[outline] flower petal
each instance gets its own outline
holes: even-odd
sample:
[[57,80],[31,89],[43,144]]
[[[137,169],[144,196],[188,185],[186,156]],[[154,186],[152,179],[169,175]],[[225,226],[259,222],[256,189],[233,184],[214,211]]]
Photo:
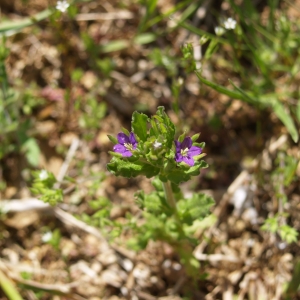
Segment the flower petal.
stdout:
[[176,152],[180,152],[181,150],[181,143],[178,141],[174,141],[176,149]]
[[193,158],[192,158],[188,156],[184,157],[183,156],[183,161],[190,166],[193,166],[194,165],[194,161]]
[[122,156],[125,157],[131,157],[133,154],[128,150],[126,150],[123,154],[122,152]]
[[124,152],[128,151],[125,146],[120,144],[116,144],[113,148],[114,152],[121,153],[123,155]]
[[202,153],[202,149],[201,148],[196,146],[192,146],[189,150],[188,152],[188,156],[189,156],[191,157],[196,156]]
[[135,136],[133,132],[130,132],[129,139],[130,143],[134,146],[135,146],[134,150],[136,148],[137,142]]
[[175,157],[175,161],[179,163],[180,162],[182,162],[184,158],[180,153],[176,153]]
[[181,149],[183,149],[183,150],[187,148],[190,149],[192,146],[192,141],[190,137],[186,137],[182,143],[181,145]]
[[126,143],[130,143],[130,139],[129,138],[125,133],[122,132],[118,134],[117,137],[119,143],[123,145]]

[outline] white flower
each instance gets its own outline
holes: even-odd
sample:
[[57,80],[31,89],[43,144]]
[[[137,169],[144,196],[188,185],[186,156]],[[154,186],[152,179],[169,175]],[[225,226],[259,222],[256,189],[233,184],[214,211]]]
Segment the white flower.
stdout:
[[224,26],[227,30],[234,29],[235,29],[237,23],[236,20],[233,19],[233,18],[229,18],[225,21],[224,22]]
[[70,4],[66,1],[64,0],[60,1],[57,1],[56,8],[58,10],[64,13],[68,8]]
[[47,179],[48,177],[48,172],[45,170],[41,170],[43,171],[40,171],[39,175],[39,179],[42,180],[42,181]]
[[42,240],[42,241],[46,243],[50,241],[51,240],[53,235],[52,232],[49,231],[47,232],[44,234],[43,233]]
[[221,36],[225,33],[225,29],[224,28],[220,26],[216,26],[214,29],[217,36]]
[[161,143],[156,140],[153,144],[153,146],[155,149],[159,149],[162,145],[162,143]]

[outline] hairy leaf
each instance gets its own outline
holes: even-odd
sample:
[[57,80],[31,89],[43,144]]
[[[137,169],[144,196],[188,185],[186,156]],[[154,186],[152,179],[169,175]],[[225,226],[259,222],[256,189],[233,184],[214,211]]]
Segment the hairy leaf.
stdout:
[[159,173],[159,168],[157,168],[151,165],[138,161],[132,161],[132,159],[129,159],[125,160],[114,157],[108,165],[107,163],[107,169],[112,173],[117,176],[122,176],[127,178],[139,176],[137,175],[143,175],[147,177],[147,178],[151,178]]
[[147,139],[147,123],[148,119],[147,115],[140,113],[139,113],[135,111],[132,116],[132,128],[134,133],[138,136],[141,141],[145,142]]

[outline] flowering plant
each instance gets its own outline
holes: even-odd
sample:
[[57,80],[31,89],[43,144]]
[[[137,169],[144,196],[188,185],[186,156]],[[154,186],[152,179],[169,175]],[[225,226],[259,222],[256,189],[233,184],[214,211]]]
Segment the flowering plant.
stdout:
[[190,137],[184,133],[177,138],[175,126],[165,112],[163,107],[158,107],[156,114],[150,118],[145,114],[134,112],[132,118],[132,132],[123,128],[123,132],[119,133],[116,138],[112,136],[107,136],[115,145],[110,153],[113,157],[107,167],[109,171],[117,176],[121,176],[129,178],[143,175],[148,178],[155,177],[153,184],[156,190],[148,195],[142,191],[136,192],[136,202],[143,211],[145,222],[138,226],[134,217],[128,222],[136,232],[135,238],[130,241],[131,245],[137,249],[145,247],[150,239],[165,241],[172,245],[180,255],[182,263],[186,266],[187,273],[191,273],[198,270],[198,262],[191,252],[197,241],[194,234],[202,225],[200,221],[209,215],[210,208],[214,203],[213,199],[207,195],[195,192],[191,198],[185,199],[180,189],[179,184],[187,181],[200,174],[200,170],[207,167],[206,162],[202,159],[205,155],[203,151],[205,144],[196,142],[201,134],[196,134]]
[[122,176],[128,178],[140,175],[144,175],[148,178],[159,175],[159,179],[163,182],[171,182],[178,185],[179,183],[188,181],[193,176],[199,175],[201,167],[206,169],[207,165],[201,158],[206,155],[202,152],[206,143],[198,143],[195,141],[199,138],[200,134],[196,134],[191,137],[186,137],[184,133],[176,139],[176,132],[175,127],[165,112],[163,107],[159,107],[156,114],[150,118],[144,114],[136,112],[133,113],[132,122],[132,133],[125,129],[115,137],[107,136],[115,145],[110,153],[113,157],[111,161],[107,166],[109,171],[118,176]]

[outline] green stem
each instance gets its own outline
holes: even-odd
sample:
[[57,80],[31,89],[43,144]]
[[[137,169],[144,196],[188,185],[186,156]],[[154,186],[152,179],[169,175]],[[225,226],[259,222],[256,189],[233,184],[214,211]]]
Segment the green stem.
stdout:
[[172,189],[170,181],[166,181],[168,182],[162,182],[164,191],[165,193],[166,199],[169,205],[173,208],[175,212],[177,212],[176,205],[176,203]]
[[179,218],[177,211],[176,204],[176,200],[175,200],[170,181],[162,182],[167,202],[172,207],[174,212],[174,216],[177,221],[178,227],[178,232],[180,233],[181,239],[180,241],[174,241],[172,244],[173,246],[179,254],[186,269],[187,274],[193,278],[197,279],[197,276],[199,276],[199,263],[194,256],[192,247],[187,238],[185,233],[183,229],[183,225]]

